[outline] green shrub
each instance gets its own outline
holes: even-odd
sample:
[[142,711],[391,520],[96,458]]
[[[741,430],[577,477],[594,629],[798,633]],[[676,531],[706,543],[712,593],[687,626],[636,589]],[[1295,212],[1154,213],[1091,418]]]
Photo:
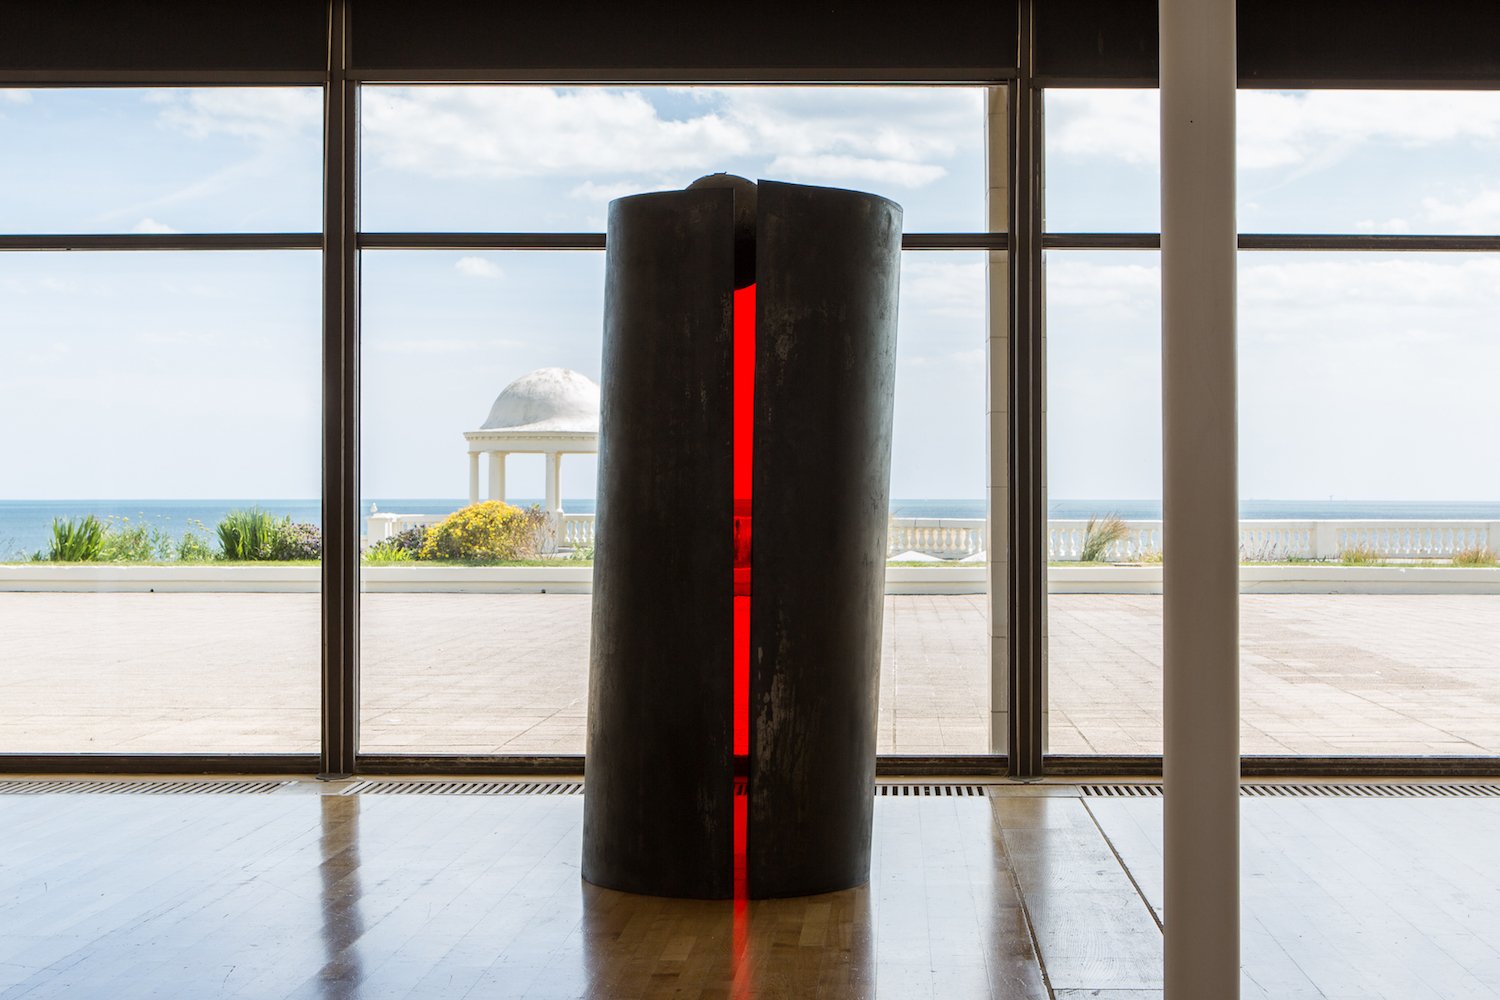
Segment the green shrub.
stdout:
[[403,530],[381,541],[366,551],[364,558],[366,562],[373,563],[405,562],[419,559],[429,530],[426,525],[418,525]]
[[320,559],[322,554],[321,532],[318,527],[309,523],[294,523],[288,517],[279,522],[259,551],[259,559],[282,561]]
[[1344,549],[1340,552],[1340,561],[1342,565],[1350,566],[1371,565],[1378,565],[1383,561],[1373,546],[1366,543],[1361,543]]
[[45,559],[49,561],[64,562],[94,561],[100,559],[104,546],[106,526],[97,516],[91,514],[79,519],[54,518],[51,526],[52,538]]
[[129,517],[109,517],[106,524],[101,559],[114,562],[147,562],[170,559],[174,553],[175,545],[169,532],[159,526],[148,523],[141,513],[142,520],[132,523]]
[[1091,517],[1087,523],[1084,542],[1080,555],[1080,562],[1098,562],[1103,560],[1110,545],[1127,537],[1129,532],[1128,524],[1115,513],[1109,513],[1100,518],[1096,516]]
[[538,505],[526,510],[496,500],[464,507],[428,530],[419,557],[424,560],[440,559],[496,562],[523,559],[536,554],[547,516]]
[[237,561],[249,561],[263,558],[262,553],[271,541],[273,536],[290,519],[278,519],[268,512],[256,506],[247,510],[233,509],[218,522],[216,530],[223,559]]
[[416,558],[409,550],[393,544],[393,539],[385,539],[365,551],[363,559],[364,563],[377,563],[410,562]]
[[[218,554],[206,538],[189,529],[175,543],[174,555],[179,562],[200,562],[214,560]],[[199,528],[203,527],[199,522]]]

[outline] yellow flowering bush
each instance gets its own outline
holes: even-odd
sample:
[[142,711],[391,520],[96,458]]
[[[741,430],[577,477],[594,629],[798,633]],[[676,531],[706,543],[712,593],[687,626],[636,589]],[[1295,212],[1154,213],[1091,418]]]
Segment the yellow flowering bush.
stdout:
[[540,530],[545,520],[545,514],[537,507],[524,509],[498,501],[489,501],[468,506],[454,513],[427,531],[418,558],[425,560],[439,559],[487,561],[504,561],[525,558],[535,555]]

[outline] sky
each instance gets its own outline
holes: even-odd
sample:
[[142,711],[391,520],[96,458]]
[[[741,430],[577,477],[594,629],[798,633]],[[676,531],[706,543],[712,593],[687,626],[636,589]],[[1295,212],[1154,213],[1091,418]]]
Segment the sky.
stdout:
[[[311,498],[319,491],[319,268],[316,252],[0,253],[0,498]],[[713,170],[875,191],[904,205],[907,232],[983,230],[983,93],[969,88],[555,88],[529,87],[367,87],[363,96],[361,224],[368,231],[601,231],[611,197],[681,186]],[[1500,254],[1304,254],[1259,252],[1240,256],[1240,493],[1263,499],[1482,500],[1500,497],[1492,396],[1500,359]],[[320,94],[315,88],[0,91],[0,232],[310,232],[320,227]],[[556,364],[599,378],[604,255],[594,252],[365,252],[362,259],[363,491],[367,497],[462,497],[468,488],[463,431],[478,427],[501,388],[527,371]],[[1500,233],[1500,93],[1246,92],[1239,95],[1239,217],[1241,232]],[[1150,498],[1160,496],[1159,264],[1154,252],[1048,252],[1048,492],[1062,498]],[[903,255],[892,490],[897,498],[980,498],[985,485],[984,255],[924,251]],[[1157,100],[1153,91],[1049,91],[1046,97],[1047,225],[1052,232],[1155,231],[1158,225]],[[507,470],[512,495],[541,495],[541,458],[513,456]],[[564,458],[564,497],[593,496],[593,458]]]

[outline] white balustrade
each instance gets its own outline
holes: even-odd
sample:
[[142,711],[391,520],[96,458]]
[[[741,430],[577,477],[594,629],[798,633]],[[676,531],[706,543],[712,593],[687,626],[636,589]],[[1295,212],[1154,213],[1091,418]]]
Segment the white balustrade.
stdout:
[[[1377,559],[1449,559],[1458,551],[1483,547],[1500,555],[1500,522],[1447,520],[1439,521],[1393,520],[1241,520],[1240,525],[1241,558],[1251,562],[1278,562],[1294,559],[1338,561],[1348,551],[1359,551]],[[978,556],[986,552],[986,519],[892,518],[889,523],[888,556],[912,552],[947,560]],[[1130,520],[1124,537],[1107,545],[1102,561],[1116,563],[1150,561],[1161,551],[1162,525],[1161,520]],[[1048,522],[1048,561],[1079,561],[1087,539],[1087,520],[1052,520]],[[413,526],[438,524],[445,516],[381,513],[368,516],[367,545],[374,545]],[[575,551],[595,546],[595,515],[563,513],[556,545]]]
[[[1241,520],[1240,525],[1241,559],[1253,562],[1278,562],[1290,559],[1340,560],[1346,552],[1357,551],[1378,559],[1449,559],[1458,551],[1483,547],[1500,555],[1500,522],[1447,520],[1439,521],[1392,520]],[[1161,520],[1128,521],[1126,537],[1107,546],[1103,562],[1132,562],[1150,558],[1161,551]],[[1049,521],[1048,559],[1052,561],[1079,561],[1086,538],[1087,521]]]
[[[1102,561],[1117,562],[1136,562],[1146,560],[1161,549],[1162,524],[1160,520],[1126,522],[1127,532],[1124,537],[1106,546]],[[1087,540],[1087,520],[1050,520],[1048,524],[1048,561],[1075,561],[1080,560]]]
[[588,549],[594,547],[594,532],[595,514],[573,514],[563,513],[560,546],[575,550]]
[[981,554],[986,550],[986,522],[984,518],[968,519],[891,518],[889,523],[888,544],[888,555],[895,555],[911,551],[944,559],[960,559]]

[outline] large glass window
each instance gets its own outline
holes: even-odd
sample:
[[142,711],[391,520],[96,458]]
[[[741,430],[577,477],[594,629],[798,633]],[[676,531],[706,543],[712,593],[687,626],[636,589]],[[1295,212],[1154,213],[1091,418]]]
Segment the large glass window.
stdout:
[[[561,368],[596,385],[601,361],[604,255],[597,252],[366,252],[363,256],[363,486],[367,553],[362,573],[362,751],[373,753],[582,753],[589,653],[591,541],[596,459],[591,446],[559,457],[562,538],[531,535],[512,552],[422,551],[419,540],[435,523],[469,505],[470,461],[466,432],[480,431],[502,391],[533,371]],[[549,510],[545,454],[522,442],[491,444],[476,454],[480,501],[497,497],[516,507]],[[504,477],[491,478],[497,455]]]
[[[540,369],[562,368],[594,381],[599,377],[604,255],[598,253],[506,251],[367,252],[363,255],[363,484],[366,530],[361,748],[366,752],[573,753],[583,752],[595,463],[593,453],[561,455],[558,487],[548,484],[549,459],[533,450],[464,438],[480,428],[502,389]],[[713,170],[874,191],[903,204],[907,231],[978,231],[984,229],[983,92],[949,88],[582,88],[464,86],[364,88],[362,225],[369,231],[602,232],[609,199],[630,193],[680,187]],[[892,497],[894,575],[906,577],[887,600],[881,752],[983,752],[988,681],[984,609],[984,264],[980,253],[908,253],[903,262]],[[498,559],[406,558],[397,552],[471,501],[494,497],[560,514],[545,543]]]
[[65,89],[0,90],[0,233],[316,232],[322,228],[322,94],[319,88]]
[[1494,168],[1500,156],[1500,94],[1492,92],[1414,91],[1241,91],[1238,96],[1238,226],[1243,233],[1500,233],[1500,180]]
[[1457,755],[1500,753],[1500,739],[1492,722],[1500,705],[1495,646],[1500,637],[1495,528],[1500,527],[1500,473],[1477,444],[1500,428],[1481,375],[1500,365],[1494,317],[1500,304],[1500,258],[1492,255],[1242,253],[1240,261],[1240,470],[1245,591],[1241,601],[1243,738],[1245,753]]
[[1051,90],[1045,96],[1046,229],[1051,232],[1074,233],[1158,232],[1160,228],[1160,141],[1158,92],[1153,89]]
[[0,419],[8,429],[0,447],[0,686],[7,708],[0,722],[0,752],[316,752],[318,746],[320,263],[316,252],[283,252],[4,253],[0,258]]
[[987,645],[984,424],[985,253],[949,252],[907,252],[903,256],[891,481],[890,556],[884,626],[878,751],[896,754],[986,753],[988,749],[989,654]]
[[1161,516],[1160,255],[1152,251],[1049,251],[1047,255],[1047,420],[1049,581],[1048,622],[1049,752],[1117,754],[1161,753],[1161,673],[1160,520]]

